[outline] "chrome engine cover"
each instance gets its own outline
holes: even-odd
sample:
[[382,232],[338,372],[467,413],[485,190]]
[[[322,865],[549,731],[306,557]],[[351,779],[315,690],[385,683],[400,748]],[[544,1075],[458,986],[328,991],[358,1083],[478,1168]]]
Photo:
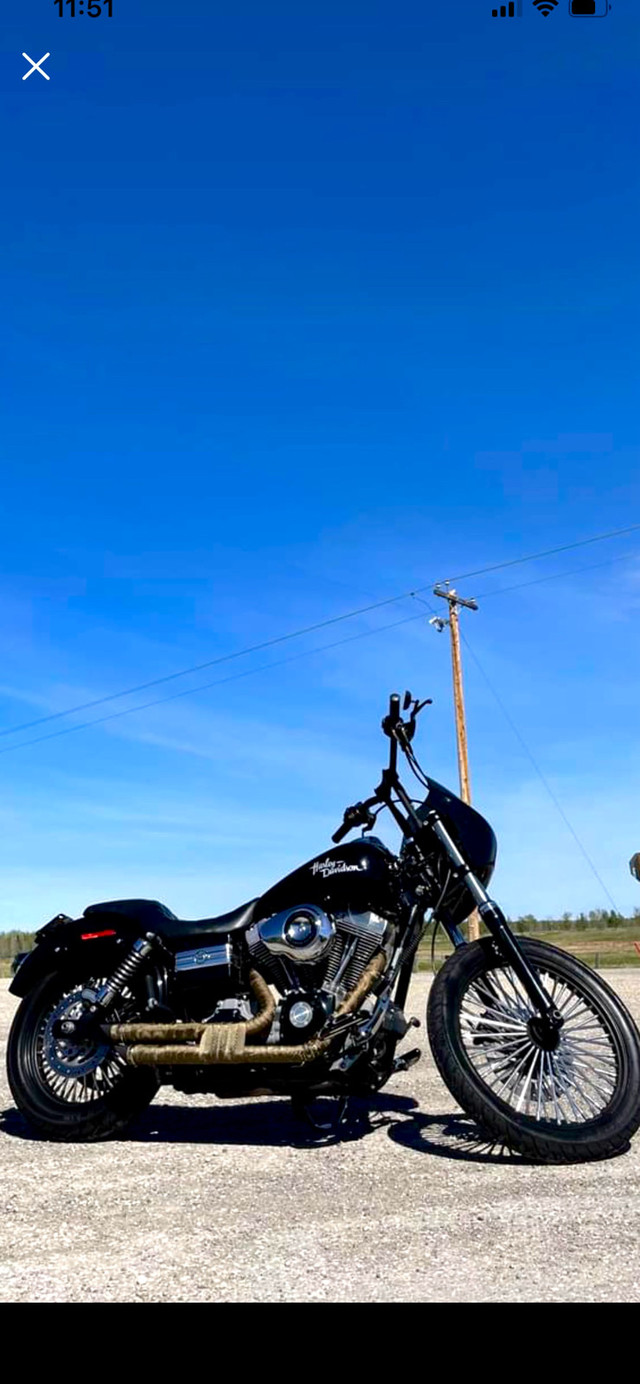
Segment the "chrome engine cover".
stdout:
[[364,969],[378,949],[384,949],[390,958],[390,949],[395,933],[394,925],[387,919],[370,911],[355,913],[350,911],[336,915],[336,942],[330,953],[322,987],[324,993],[333,994],[339,1000],[356,984]]
[[335,936],[336,928],[332,918],[315,905],[304,904],[293,908],[286,909],[251,927],[246,934],[247,942],[250,952],[261,942],[272,955],[285,957],[293,962],[314,963],[321,959],[331,947]]
[[[354,986],[376,950],[382,948],[390,956],[396,932],[395,925],[389,920],[371,911],[358,913],[347,911],[330,916],[314,905],[300,905],[281,912],[252,926],[245,935],[252,963],[282,995],[300,988],[310,988],[314,993],[334,996],[334,1002],[339,1002]],[[296,945],[285,934],[286,923],[311,918],[318,924],[315,936],[299,937]]]

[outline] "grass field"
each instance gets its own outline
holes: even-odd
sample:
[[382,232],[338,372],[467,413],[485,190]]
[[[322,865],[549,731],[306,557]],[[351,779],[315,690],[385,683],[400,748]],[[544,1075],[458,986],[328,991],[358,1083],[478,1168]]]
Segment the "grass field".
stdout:
[[[530,935],[566,951],[597,969],[613,966],[640,966],[640,955],[633,944],[636,940],[640,947],[640,919],[637,924],[618,929],[596,928],[577,932],[573,929],[559,929],[540,932],[533,928]],[[430,969],[431,943],[429,938],[420,948],[418,954],[418,969]],[[446,946],[439,937],[435,952],[436,970],[452,949],[447,939]]]
[[[640,954],[633,945],[636,941],[640,948],[640,918],[626,927],[615,928],[593,928],[578,932],[572,928],[552,930],[542,932],[532,929],[531,935],[569,952],[597,969],[613,966],[640,966]],[[426,970],[430,969],[431,941],[428,937],[418,951],[417,970]],[[445,938],[446,946],[439,935],[435,951],[436,970],[453,949]],[[0,959],[0,978],[11,977],[11,964],[9,959]]]

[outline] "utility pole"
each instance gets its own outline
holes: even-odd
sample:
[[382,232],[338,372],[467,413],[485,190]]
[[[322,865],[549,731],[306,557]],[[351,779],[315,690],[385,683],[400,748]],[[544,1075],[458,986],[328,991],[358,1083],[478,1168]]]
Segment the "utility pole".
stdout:
[[[476,601],[462,598],[446,584],[444,589],[440,586],[434,587],[434,595],[447,601],[449,606],[449,619],[434,616],[430,622],[441,632],[447,625],[450,632],[457,750],[460,790],[460,796],[465,803],[471,803],[468,751],[463,685],[459,624],[459,609],[462,607],[477,611],[478,606]],[[468,918],[468,941],[477,940],[480,935],[480,919],[476,908]]]

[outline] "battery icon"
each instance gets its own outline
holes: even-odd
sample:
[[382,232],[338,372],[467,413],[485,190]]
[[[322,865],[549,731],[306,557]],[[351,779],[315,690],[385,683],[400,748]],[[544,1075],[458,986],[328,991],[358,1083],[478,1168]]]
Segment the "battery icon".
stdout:
[[589,16],[594,17],[604,17],[609,12],[610,6],[607,0],[570,0],[569,7],[569,13],[573,16],[585,17]]

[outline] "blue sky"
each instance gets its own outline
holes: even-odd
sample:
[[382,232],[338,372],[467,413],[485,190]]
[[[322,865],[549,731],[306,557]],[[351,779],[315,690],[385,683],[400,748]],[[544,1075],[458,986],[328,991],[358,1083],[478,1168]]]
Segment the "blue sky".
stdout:
[[[11,727],[434,581],[639,521],[637,68],[640,19],[630,0],[619,0],[605,20],[571,19],[564,3],[546,20],[525,0],[522,20],[492,21],[489,1],[272,4],[113,0],[113,18],[63,17],[48,0],[22,0],[19,15],[4,16],[0,57],[5,208],[0,229],[3,406],[0,529],[0,727]],[[378,724],[390,689],[408,686],[435,699],[422,721],[420,752],[432,775],[456,785],[448,646],[424,619],[261,672],[262,665],[420,612],[410,599],[293,643],[157,690],[169,694],[236,672],[256,673],[116,720],[0,755],[0,928],[31,926],[104,897],[158,896],[184,916],[212,913],[242,901],[327,844],[345,805],[373,788],[385,751]],[[464,582],[482,609],[463,620],[469,643],[621,909],[640,904],[626,861],[640,845],[638,718],[640,534]],[[608,903],[470,654],[465,655],[473,798],[494,824],[501,844],[494,888],[510,913],[572,911]],[[23,77],[23,49],[37,59],[48,49],[50,81]],[[503,590],[555,572],[559,580]],[[2,751],[39,731],[2,738]]]

